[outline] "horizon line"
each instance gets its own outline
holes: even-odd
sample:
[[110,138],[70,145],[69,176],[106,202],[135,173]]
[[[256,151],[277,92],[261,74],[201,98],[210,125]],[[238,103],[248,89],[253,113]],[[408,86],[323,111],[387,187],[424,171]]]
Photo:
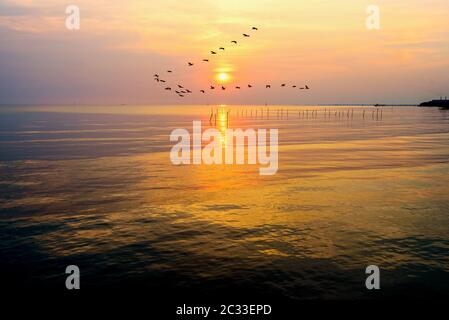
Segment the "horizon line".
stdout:
[[97,103],[81,103],[77,104],[59,103],[0,103],[0,107],[10,107],[33,106],[59,106],[63,107],[72,106],[83,106],[85,107],[90,106],[94,107],[103,106],[107,107],[108,106],[158,106],[419,106],[419,103],[400,103],[402,104],[394,103],[391,104],[387,103],[327,103],[305,104],[238,104],[230,103],[232,104],[220,103],[212,103],[206,104],[202,103],[194,104],[190,103],[176,104],[166,103],[158,104],[128,103],[103,103],[105,104]]

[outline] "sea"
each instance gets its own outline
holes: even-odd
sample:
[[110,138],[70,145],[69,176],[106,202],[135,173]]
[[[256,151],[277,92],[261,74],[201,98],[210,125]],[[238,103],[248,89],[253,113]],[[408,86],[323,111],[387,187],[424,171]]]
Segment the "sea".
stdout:
[[[432,108],[396,106],[242,106],[238,105],[150,106],[0,106],[0,271],[3,289],[66,291],[66,266],[79,266],[82,291],[137,289],[168,296],[206,298],[221,295],[240,297],[256,296],[263,300],[282,299],[293,301],[316,299],[339,300],[393,298],[448,298],[449,291],[449,111]],[[192,130],[193,121],[201,121],[203,129],[279,129],[278,169],[275,175],[259,175],[260,166],[251,164],[174,165],[169,157],[174,144],[169,135],[176,129]],[[380,269],[380,289],[368,290],[366,268],[373,265]]]

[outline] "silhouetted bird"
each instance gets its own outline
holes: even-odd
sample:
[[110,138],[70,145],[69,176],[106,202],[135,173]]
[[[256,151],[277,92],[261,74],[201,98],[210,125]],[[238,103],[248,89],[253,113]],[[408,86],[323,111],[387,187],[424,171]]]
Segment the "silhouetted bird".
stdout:
[[203,62],[209,62],[209,60],[207,59],[203,59]]
[[236,89],[241,89],[241,87],[240,86],[236,86]]
[[249,37],[251,36],[247,34],[243,34],[244,37]]
[[172,73],[172,71],[170,70],[166,71],[169,73]]
[[160,82],[165,83],[167,81],[163,80],[160,80]]
[[160,79],[159,78],[155,78],[155,81],[160,82]]
[[213,90],[216,88],[213,86],[211,86],[210,89]]
[[172,89],[169,87],[165,88],[165,90],[167,90],[171,91]]
[[181,94],[178,96],[183,97],[185,96]]
[[180,94],[180,92],[179,91],[175,91],[176,94]]
[[200,92],[204,94],[205,92],[205,90],[200,90]]
[[305,89],[309,90],[310,89],[306,84]]
[[271,85],[266,85],[266,88],[271,88]]
[[193,66],[194,64],[190,62],[188,64],[189,66]]
[[295,88],[298,86],[294,85],[291,87]]
[[252,85],[248,84],[248,88],[252,88]]
[[224,47],[220,47],[219,50],[223,50],[224,52],[225,48]]
[[216,55],[218,53],[214,51],[211,51],[212,56],[213,55]]
[[237,41],[231,41],[231,43],[237,44]]
[[193,92],[187,89],[186,90],[187,93],[191,93]]
[[285,87],[286,85],[287,84],[282,84],[281,87]]
[[256,27],[252,27],[252,30],[258,30],[258,28]]
[[181,89],[183,89],[183,86],[179,85],[177,86]]
[[226,90],[227,89],[223,86],[222,85],[222,90]]
[[154,77],[158,78],[160,76],[157,74],[155,74]]

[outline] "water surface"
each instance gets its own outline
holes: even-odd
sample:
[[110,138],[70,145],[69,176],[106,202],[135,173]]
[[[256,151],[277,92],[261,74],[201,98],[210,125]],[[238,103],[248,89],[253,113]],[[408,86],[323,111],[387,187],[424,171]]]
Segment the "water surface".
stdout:
[[[76,106],[66,107],[5,107],[0,108],[0,267],[7,284],[16,288],[43,287],[52,290],[64,290],[65,266],[75,264],[81,268],[83,289],[110,288],[140,288],[186,293],[201,296],[226,292],[292,299],[326,298],[333,299],[384,297],[440,297],[449,295],[448,255],[449,249],[449,112],[431,108],[403,107],[384,107],[378,111],[372,107],[253,107],[169,106],[165,107],[123,106],[99,107]],[[175,166],[171,164],[169,133],[176,128],[191,129],[193,120],[202,120],[204,129],[217,126],[221,130],[224,122],[210,121],[211,109],[230,114],[226,125],[232,128],[279,128],[279,172],[273,176],[259,176],[258,165],[229,166],[223,165]],[[365,290],[365,268],[373,263],[382,269],[382,289],[375,293]]]

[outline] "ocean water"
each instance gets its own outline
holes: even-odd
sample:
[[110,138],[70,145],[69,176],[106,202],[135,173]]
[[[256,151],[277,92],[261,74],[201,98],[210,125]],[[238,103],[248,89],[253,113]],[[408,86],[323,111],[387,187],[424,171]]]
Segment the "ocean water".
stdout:
[[[294,300],[311,299],[363,299],[391,297],[449,297],[449,112],[433,108],[403,107],[349,107],[275,106],[265,107],[229,106],[109,106],[34,107],[2,106],[0,111],[0,269],[6,288],[25,289],[65,290],[65,266],[74,264],[80,267],[83,290],[116,289],[142,289],[182,296],[207,297],[222,294]],[[279,171],[273,176],[259,176],[259,165],[171,165],[169,151],[173,145],[168,138],[174,128],[192,129],[192,120],[201,120],[204,128],[279,128]],[[370,291],[365,288],[365,267],[376,264],[381,269],[381,290]],[[219,114],[217,122],[210,120],[211,110]]]

